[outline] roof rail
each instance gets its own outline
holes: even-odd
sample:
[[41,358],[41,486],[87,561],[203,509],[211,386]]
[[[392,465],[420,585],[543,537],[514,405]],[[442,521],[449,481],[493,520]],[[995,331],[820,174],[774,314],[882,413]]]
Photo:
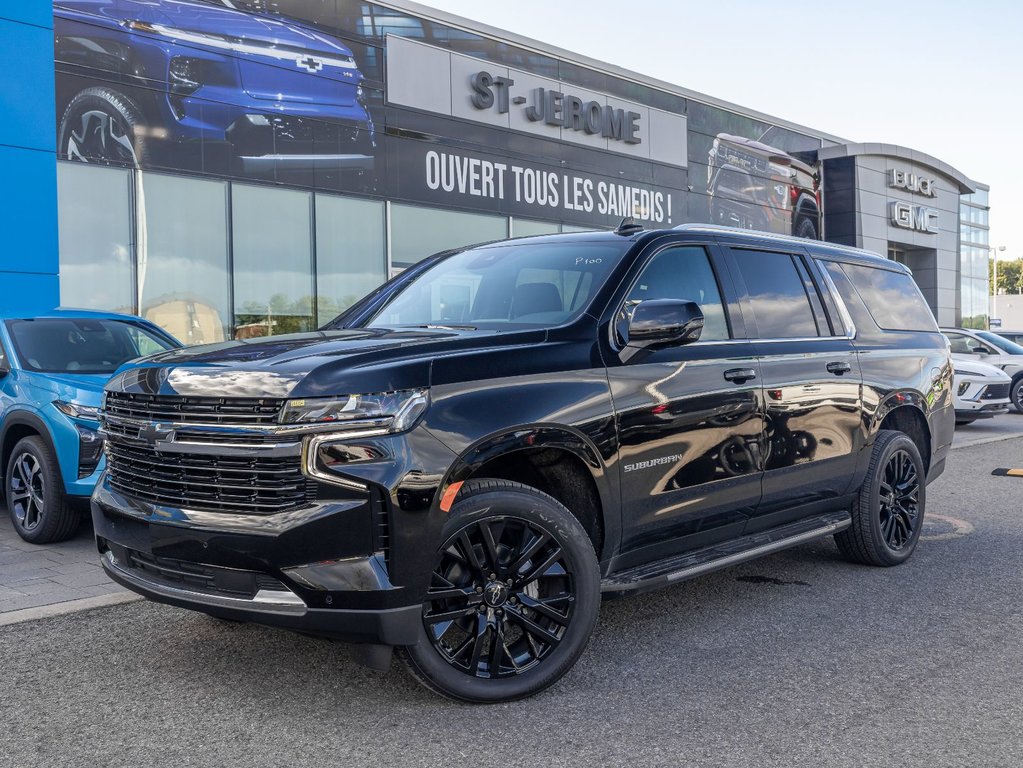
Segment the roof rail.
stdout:
[[770,232],[711,224],[687,223],[673,227],[677,231],[700,232],[712,234],[732,234],[776,241],[794,245],[819,244],[828,248],[862,256],[865,255],[874,258],[887,259],[879,254],[863,249],[821,240],[813,240]]

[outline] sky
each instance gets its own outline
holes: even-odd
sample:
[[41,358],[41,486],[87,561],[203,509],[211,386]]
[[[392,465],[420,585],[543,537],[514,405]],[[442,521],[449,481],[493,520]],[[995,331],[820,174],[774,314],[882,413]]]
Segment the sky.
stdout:
[[772,3],[749,0],[627,0],[507,0],[482,4],[476,0],[423,0],[427,5],[585,55],[856,142],[880,142],[904,146],[933,155],[991,188],[991,246],[1006,246],[1002,259],[1023,258],[1023,0],[860,0],[838,3],[827,0],[776,0]]

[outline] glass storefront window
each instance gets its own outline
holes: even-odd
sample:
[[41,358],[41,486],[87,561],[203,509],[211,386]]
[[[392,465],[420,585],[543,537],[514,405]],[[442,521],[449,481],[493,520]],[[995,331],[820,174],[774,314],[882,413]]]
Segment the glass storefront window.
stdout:
[[138,278],[142,315],[171,333],[186,345],[219,342],[227,339],[231,318],[228,260],[227,186],[225,182],[146,173],[138,187],[137,205],[139,213],[138,254]]
[[323,325],[385,281],[387,276],[384,203],[317,194],[316,205],[317,312],[319,325]]
[[250,185],[232,185],[232,228],[233,236],[235,337],[240,339],[312,330],[314,326],[313,309],[311,193]]
[[134,314],[133,256],[131,217],[131,176],[128,170],[70,162],[59,162],[57,175],[59,204],[58,209],[60,284],[61,306]]
[[508,221],[506,217],[462,212],[397,204],[391,204],[391,260],[394,267],[407,267],[437,252],[469,245],[504,239],[508,237]]
[[511,224],[511,236],[516,238],[557,233],[561,231],[559,223],[553,222],[549,222],[517,218],[513,218]]

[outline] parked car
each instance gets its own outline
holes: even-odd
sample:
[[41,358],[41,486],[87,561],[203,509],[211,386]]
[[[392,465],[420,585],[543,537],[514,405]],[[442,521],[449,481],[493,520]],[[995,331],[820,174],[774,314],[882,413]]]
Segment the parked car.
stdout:
[[40,317],[0,317],[0,467],[3,473],[3,496],[16,532],[25,540],[40,545],[72,536],[103,466],[103,439],[99,431],[99,413],[104,385],[117,368],[126,361],[180,346],[177,341],[153,324],[136,317],[75,310],[57,310]]
[[1023,344],[1023,331],[1017,330],[1003,330],[999,328],[992,333],[1008,341],[1018,345]]
[[126,367],[107,386],[103,416],[109,463],[93,497],[93,521],[104,567],[115,581],[154,600],[226,618],[258,622],[352,641],[362,662],[385,669],[396,646],[418,680],[446,696],[473,702],[505,701],[534,694],[557,681],[583,654],[604,598],[645,592],[830,534],[851,562],[890,567],[907,561],[917,544],[925,512],[926,487],[944,468],[955,426],[949,349],[908,270],[895,262],[857,250],[795,238],[692,225],[652,233],[624,223],[616,232],[552,235],[468,248],[425,259],[362,300],[318,332],[171,351]]
[[1023,413],[1023,347],[987,330],[958,329],[942,329],[950,341],[953,357],[966,360],[977,360],[996,366],[1009,375],[1011,379],[1010,398],[1012,406],[1016,411]]
[[1011,378],[1002,370],[989,364],[971,360],[956,359],[954,363],[955,417],[957,426],[968,425],[980,419],[987,419],[1009,411]]
[[[228,1],[218,5],[194,0],[151,2],[144,0],[55,0],[54,7],[55,54],[58,64],[58,152],[73,160],[114,162],[128,165],[190,167],[186,159],[194,158],[202,167],[261,176],[290,171],[363,171],[374,168],[375,132],[365,101],[362,76],[351,50],[335,37],[281,20],[234,9]],[[226,159],[223,168],[216,168],[222,154]]]

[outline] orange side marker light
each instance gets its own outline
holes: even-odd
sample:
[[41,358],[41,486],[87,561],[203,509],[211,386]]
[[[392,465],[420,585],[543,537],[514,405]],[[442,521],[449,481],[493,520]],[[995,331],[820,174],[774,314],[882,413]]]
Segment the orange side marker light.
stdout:
[[443,494],[440,504],[440,509],[445,513],[449,513],[457,495],[463,485],[463,481],[459,481],[450,485]]

